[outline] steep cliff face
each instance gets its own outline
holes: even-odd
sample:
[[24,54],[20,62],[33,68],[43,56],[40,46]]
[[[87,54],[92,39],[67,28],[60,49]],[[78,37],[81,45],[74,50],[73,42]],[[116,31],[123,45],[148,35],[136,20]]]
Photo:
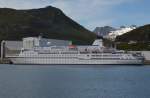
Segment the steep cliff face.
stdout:
[[86,29],[68,17],[59,9],[49,6],[45,8],[34,9],[26,10],[18,10],[6,8],[0,8],[0,40],[21,40],[23,36],[24,37],[33,36],[38,36],[41,34],[44,36],[42,37],[57,39],[71,40],[76,44],[91,44],[96,37],[96,35]]
[[94,31],[93,31],[96,35],[100,36],[104,36],[108,35],[111,31],[115,31],[116,29],[112,27],[108,26],[103,26],[105,27],[96,27]]

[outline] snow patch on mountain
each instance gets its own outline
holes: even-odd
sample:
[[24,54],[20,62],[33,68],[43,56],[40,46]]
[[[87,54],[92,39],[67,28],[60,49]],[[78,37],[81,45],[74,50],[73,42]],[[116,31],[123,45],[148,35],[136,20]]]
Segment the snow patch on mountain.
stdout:
[[110,33],[106,36],[104,37],[112,40],[115,40],[116,37],[124,34],[137,28],[135,27],[137,26],[131,26],[129,27],[122,27],[118,29],[117,29],[114,31],[110,31]]

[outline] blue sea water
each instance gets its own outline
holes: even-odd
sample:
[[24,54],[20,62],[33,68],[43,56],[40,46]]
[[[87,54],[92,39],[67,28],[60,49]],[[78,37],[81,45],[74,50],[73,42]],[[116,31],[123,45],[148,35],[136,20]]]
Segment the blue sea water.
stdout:
[[51,66],[37,65],[0,65],[0,98],[150,98],[150,66],[91,66],[93,65],[88,66],[82,65],[84,66],[66,65],[62,65],[64,66],[58,65]]

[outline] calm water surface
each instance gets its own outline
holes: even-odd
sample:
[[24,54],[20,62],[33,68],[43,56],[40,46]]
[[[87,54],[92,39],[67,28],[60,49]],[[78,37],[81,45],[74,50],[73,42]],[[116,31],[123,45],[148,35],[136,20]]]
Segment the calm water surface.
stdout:
[[47,66],[25,65],[0,65],[0,98],[150,98],[150,66],[72,66],[64,66],[59,65],[55,66]]

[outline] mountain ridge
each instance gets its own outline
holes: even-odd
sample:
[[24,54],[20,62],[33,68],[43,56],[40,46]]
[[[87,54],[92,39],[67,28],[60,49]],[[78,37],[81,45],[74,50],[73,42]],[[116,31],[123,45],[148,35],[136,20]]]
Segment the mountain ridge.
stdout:
[[121,42],[127,42],[131,41],[142,42],[149,42],[150,40],[150,24],[146,24],[148,25],[141,26],[133,30],[122,35],[117,37],[116,40],[116,41]]
[[91,44],[96,37],[97,36],[90,31],[86,29],[82,26],[74,21],[63,13],[64,12],[59,9],[51,6],[49,6],[44,8],[26,9],[20,9],[22,10],[7,8],[0,8],[0,41],[3,40],[20,40],[24,37],[35,36],[39,36],[42,32],[43,37],[55,39],[71,40],[76,44]]

